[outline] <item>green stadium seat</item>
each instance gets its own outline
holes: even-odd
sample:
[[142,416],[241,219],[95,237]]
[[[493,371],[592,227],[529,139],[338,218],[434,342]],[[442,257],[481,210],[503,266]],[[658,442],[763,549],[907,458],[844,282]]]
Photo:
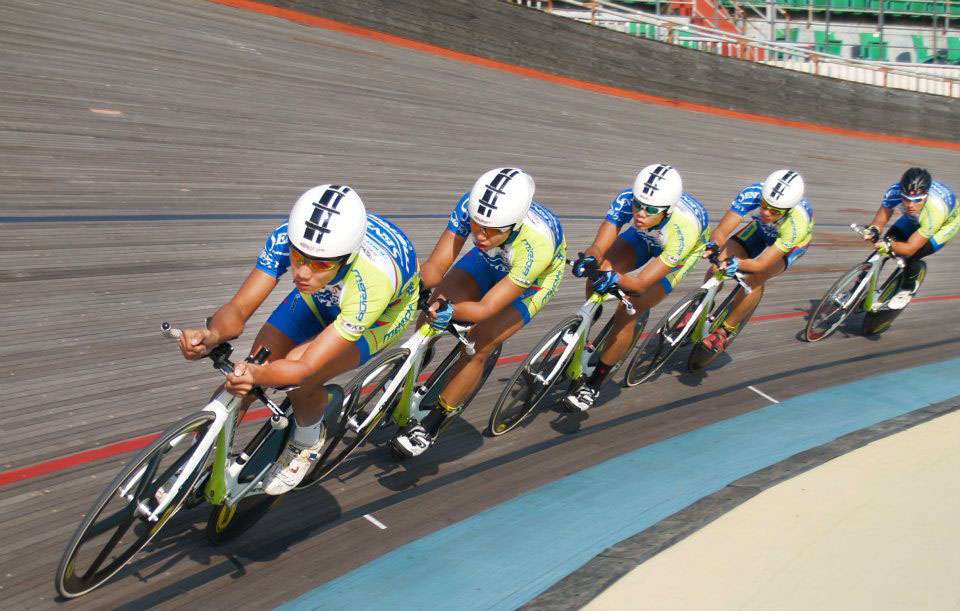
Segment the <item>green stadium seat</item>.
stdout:
[[948,62],[953,63],[960,62],[960,37],[947,37],[947,45],[948,53],[947,58]]
[[851,0],[831,0],[830,5],[832,10],[846,10],[850,8]]
[[901,14],[910,11],[912,2],[901,0],[887,0],[884,6],[885,10],[886,11],[892,14]]
[[934,9],[934,4],[931,2],[909,2],[909,11],[916,13],[932,14]]
[[868,4],[867,0],[850,0],[850,8],[856,10],[863,11],[868,8]]
[[860,59],[880,61],[888,61],[888,43],[881,41],[878,35],[866,33],[860,33],[860,40],[861,44],[860,53]]
[[924,39],[922,35],[913,34],[912,36],[915,54],[915,63],[922,63],[930,59],[931,55],[924,43]]
[[842,40],[831,33],[828,39],[827,31],[820,31],[814,30],[815,42],[815,51],[822,53],[826,53],[836,55],[842,55]]

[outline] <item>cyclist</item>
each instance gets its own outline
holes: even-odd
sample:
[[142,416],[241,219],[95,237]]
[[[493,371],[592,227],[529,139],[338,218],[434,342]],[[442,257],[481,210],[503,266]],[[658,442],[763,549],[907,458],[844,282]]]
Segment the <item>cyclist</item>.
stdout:
[[[561,225],[553,212],[533,200],[535,188],[533,179],[521,169],[497,168],[482,174],[471,190],[462,196],[451,214],[447,227],[420,272],[425,288],[434,288],[430,315],[432,327],[441,331],[453,320],[475,323],[469,335],[476,345],[476,353],[471,357],[462,352],[435,407],[424,420],[398,433],[393,442],[396,450],[405,456],[418,456],[430,447],[445,424],[463,410],[465,401],[481,381],[483,365],[490,353],[530,321],[550,300],[558,288],[564,273],[566,246]],[[474,247],[454,265],[468,237],[472,237]],[[435,301],[442,297],[446,302]]]
[[[637,312],[631,317],[622,305],[616,311],[610,337],[590,378],[574,384],[564,401],[570,407],[584,412],[595,403],[601,385],[613,366],[623,358],[629,347],[636,318],[663,300],[699,260],[707,239],[708,211],[695,197],[683,191],[681,176],[677,170],[667,164],[653,164],[642,169],[635,178],[632,188],[625,189],[614,199],[592,243],[573,265],[572,273],[580,278],[598,266],[602,272],[586,289],[605,292],[617,285],[630,295]],[[633,225],[620,235],[620,230],[629,221]],[[628,276],[624,274],[640,268],[639,274]]]
[[180,340],[181,351],[189,359],[199,359],[222,341],[239,336],[248,320],[290,269],[295,287],[265,322],[254,342],[253,354],[264,345],[272,351],[269,363],[259,366],[241,362],[227,379],[226,389],[233,394],[245,397],[254,385],[269,386],[300,385],[290,393],[296,424],[286,448],[266,477],[264,484],[266,494],[282,494],[298,484],[315,462],[326,435],[322,418],[328,399],[322,385],[336,375],[355,368],[398,338],[413,319],[418,295],[418,264],[412,243],[398,227],[383,218],[367,213],[359,195],[348,186],[322,185],[307,190],[294,204],[288,220],[270,234],[255,266],[232,299],[215,313],[206,329],[186,329]]
[[[755,183],[743,189],[733,201],[730,208],[711,233],[708,248],[719,253],[724,262],[724,272],[731,278],[737,271],[750,273],[746,281],[753,290],[749,295],[742,292],[734,302],[730,312],[719,328],[702,340],[703,346],[718,353],[723,351],[742,320],[755,309],[763,294],[765,283],[786,270],[805,253],[812,239],[814,220],[812,207],[804,196],[805,186],[802,176],[794,170],[782,169],[772,173],[761,183]],[[745,216],[754,211],[749,223],[737,233],[732,234]],[[707,278],[717,271],[711,266]]]
[[863,238],[877,243],[881,231],[892,216],[895,208],[900,207],[902,216],[885,234],[892,241],[892,251],[906,259],[905,277],[900,291],[887,302],[889,309],[902,309],[909,303],[917,289],[917,279],[921,269],[920,260],[929,255],[938,251],[957,234],[960,227],[960,209],[955,192],[943,183],[933,180],[928,170],[912,166],[903,174],[899,182],[890,186],[885,193],[880,207]]

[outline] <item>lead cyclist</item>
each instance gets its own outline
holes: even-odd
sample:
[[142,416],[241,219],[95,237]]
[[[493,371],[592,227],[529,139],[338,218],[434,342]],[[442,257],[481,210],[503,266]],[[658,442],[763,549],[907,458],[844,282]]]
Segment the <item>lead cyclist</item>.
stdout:
[[911,167],[903,174],[899,182],[890,186],[885,193],[880,207],[863,238],[877,244],[882,229],[891,218],[895,208],[899,206],[903,216],[887,231],[886,237],[890,239],[893,253],[906,259],[905,278],[900,290],[886,304],[891,309],[903,309],[911,300],[917,289],[917,281],[921,268],[920,260],[938,251],[960,231],[960,209],[955,192],[942,182],[934,181],[929,171],[923,168]]
[[[451,214],[447,226],[421,271],[424,287],[435,288],[429,316],[433,327],[442,331],[453,320],[475,323],[469,335],[476,345],[476,354],[469,356],[462,352],[436,405],[422,422],[398,433],[393,442],[396,450],[404,456],[419,456],[430,447],[447,421],[461,412],[465,401],[481,381],[484,363],[492,351],[523,327],[550,301],[560,284],[565,268],[566,246],[561,225],[553,212],[533,200],[535,188],[533,179],[521,169],[504,167],[491,170],[481,175],[471,190],[462,196]],[[472,236],[474,247],[454,265],[467,239]]]
[[227,378],[225,388],[234,395],[246,397],[242,411],[253,401],[248,394],[253,386],[300,386],[286,394],[291,400],[296,424],[288,444],[264,480],[264,491],[272,495],[283,494],[299,484],[315,463],[326,436],[322,416],[329,397],[323,385],[333,377],[357,367],[398,339],[413,319],[417,303],[419,278],[417,258],[411,241],[397,226],[378,216],[367,213],[359,195],[351,187],[327,184],[308,189],[296,202],[287,221],[269,235],[255,266],[232,299],[215,313],[206,329],[185,329],[179,344],[186,359],[200,359],[218,344],[241,334],[248,320],[277,285],[281,276],[291,270],[294,287],[258,332],[251,355],[264,346],[271,350],[270,360],[262,366],[241,362]]
[[[576,410],[585,411],[593,405],[603,382],[615,364],[622,360],[631,345],[635,319],[662,301],[697,263],[704,249],[707,234],[708,214],[704,206],[690,194],[683,192],[682,178],[677,170],[667,164],[653,164],[642,169],[635,178],[632,188],[625,189],[614,199],[592,243],[574,264],[573,275],[583,278],[592,267],[599,266],[602,272],[586,289],[588,294],[593,290],[604,293],[617,285],[631,296],[636,312],[630,316],[621,304],[614,315],[614,324],[610,337],[590,378],[574,386],[563,401]],[[620,228],[632,221],[632,226],[620,235]],[[635,269],[641,269],[638,274],[631,276],[624,275]]]

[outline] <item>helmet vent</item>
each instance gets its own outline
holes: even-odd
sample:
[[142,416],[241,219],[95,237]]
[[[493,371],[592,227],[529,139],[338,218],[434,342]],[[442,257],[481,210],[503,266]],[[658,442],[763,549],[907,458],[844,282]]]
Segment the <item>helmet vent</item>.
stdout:
[[314,210],[310,217],[305,223],[306,227],[303,238],[316,244],[320,244],[324,236],[332,231],[328,226],[332,218],[341,213],[337,209],[343,197],[351,191],[350,187],[331,185],[322,195],[318,202],[313,203]]
[[648,195],[652,195],[659,190],[659,185],[658,183],[665,179],[667,173],[672,170],[672,166],[666,165],[660,165],[650,174],[643,187],[643,194]]
[[771,198],[778,201],[784,193],[785,190],[798,174],[793,171],[788,171],[779,179],[777,185],[771,190]]
[[483,195],[479,198],[478,205],[477,214],[490,218],[492,214],[497,208],[497,201],[500,196],[505,194],[505,189],[510,180],[519,174],[518,170],[506,168],[498,173],[485,187]]

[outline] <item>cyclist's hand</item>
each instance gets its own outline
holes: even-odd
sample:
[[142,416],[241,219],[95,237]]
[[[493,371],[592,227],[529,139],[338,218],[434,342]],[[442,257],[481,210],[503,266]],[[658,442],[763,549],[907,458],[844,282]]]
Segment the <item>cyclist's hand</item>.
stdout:
[[740,266],[740,259],[736,257],[730,257],[724,261],[724,265],[723,270],[725,275],[729,278],[733,278],[739,270]]
[[430,326],[437,331],[443,331],[448,327],[453,317],[454,307],[448,302],[437,302],[432,304],[429,311],[430,319]]
[[605,293],[609,291],[619,283],[620,275],[614,271],[608,270],[599,273],[593,281],[593,286],[594,290],[600,293]]
[[255,384],[255,373],[262,366],[242,361],[235,365],[233,373],[226,376],[225,389],[230,393],[237,396],[246,396],[252,389]]
[[708,258],[712,255],[719,254],[720,250],[720,246],[713,240],[706,242],[703,258]]
[[875,225],[871,225],[866,228],[862,234],[863,239],[870,242],[877,243],[880,236],[880,229]]
[[573,263],[572,272],[575,277],[582,278],[591,270],[597,270],[599,266],[596,257],[592,256],[587,256],[582,253],[578,253],[578,259]]
[[213,347],[220,343],[219,338],[219,334],[209,329],[184,329],[179,341],[179,346],[185,358],[189,360],[197,360],[206,356]]

